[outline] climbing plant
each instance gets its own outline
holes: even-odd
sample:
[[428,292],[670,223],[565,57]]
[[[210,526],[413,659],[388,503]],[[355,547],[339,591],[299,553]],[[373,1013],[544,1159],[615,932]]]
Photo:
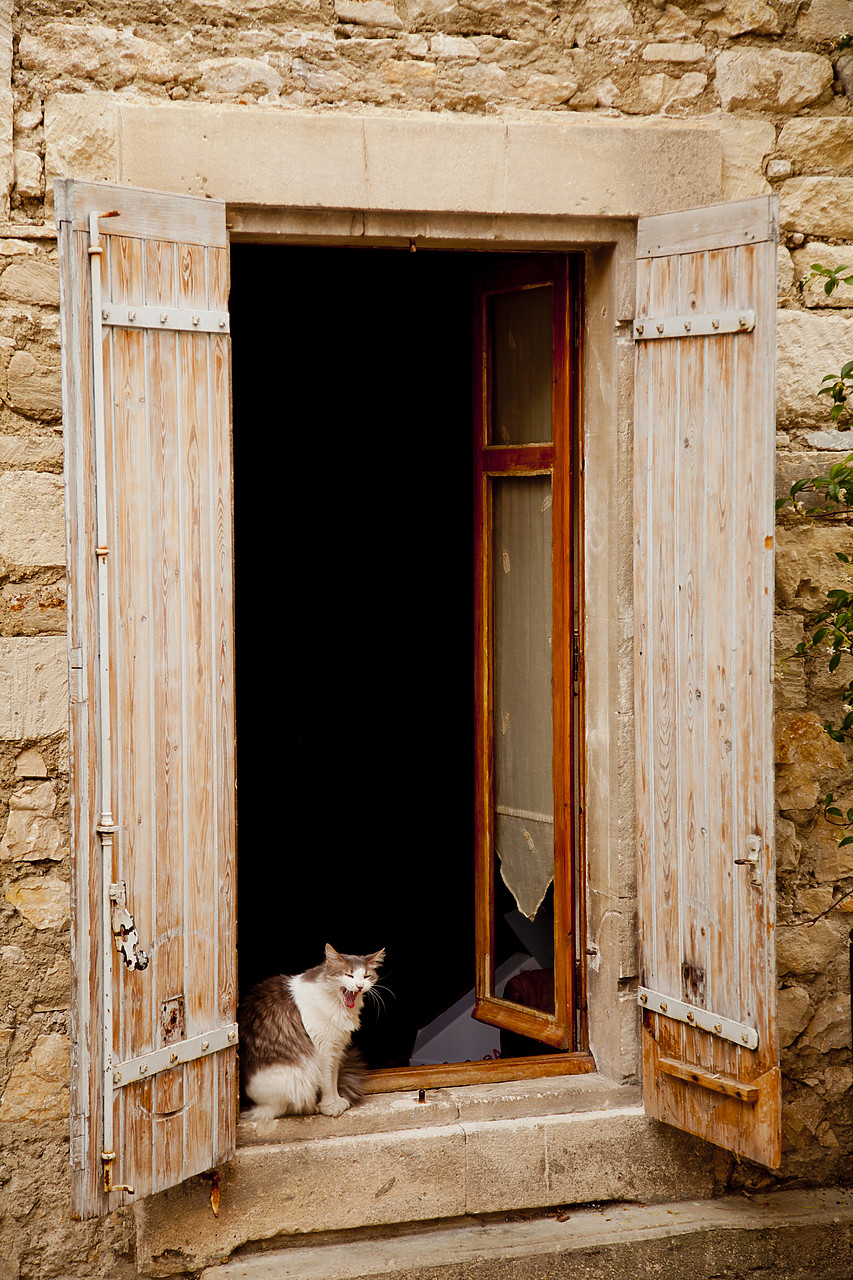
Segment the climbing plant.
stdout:
[[[790,507],[797,516],[846,523],[853,514],[853,456],[853,452],[827,470],[795,481],[787,495],[776,502],[777,511]],[[814,651],[828,652],[829,672],[837,671],[845,654],[853,654],[853,591],[839,586],[828,591],[822,607],[814,618],[812,632],[795,648],[795,655],[803,657]],[[838,372],[825,375],[818,393],[831,399],[830,417],[838,430],[845,431],[853,428],[851,397],[853,393],[853,363],[851,359]],[[836,722],[824,722],[824,731],[836,742],[843,743],[853,738],[853,678],[839,690],[840,706]],[[840,284],[853,285],[853,268],[843,265],[831,268],[815,262],[799,285],[801,291],[813,280],[822,280],[824,292],[828,297]],[[823,802],[824,817],[829,824],[839,829],[839,846],[853,845],[853,807],[844,811],[836,804],[834,795],[828,793]],[[834,555],[842,564],[851,565],[853,561],[847,553],[837,550]],[[848,890],[822,916],[853,895],[853,890]],[[807,507],[803,500],[808,495],[812,498]]]

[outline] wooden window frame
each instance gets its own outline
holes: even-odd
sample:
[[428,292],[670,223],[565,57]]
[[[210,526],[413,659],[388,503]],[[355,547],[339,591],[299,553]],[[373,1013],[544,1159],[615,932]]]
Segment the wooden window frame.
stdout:
[[[368,1076],[367,1092],[519,1080],[596,1071],[596,1063],[588,1048],[586,997],[583,796],[585,773],[583,755],[582,583],[579,550],[581,545],[580,428],[584,259],[581,253],[518,254],[501,265],[485,265],[476,293],[474,318],[475,654],[475,934],[476,962],[474,1018],[543,1042],[541,1055],[377,1070]],[[555,1015],[524,1008],[495,995],[491,940],[493,928],[492,753],[491,527],[489,489],[493,477],[552,474],[553,591],[555,852]],[[537,284],[551,284],[554,289],[554,329],[553,444],[489,445],[490,373],[486,326],[487,301],[494,294]]]
[[[475,387],[475,684],[476,690],[475,787],[476,1000],[474,1018],[533,1039],[559,1051],[576,1048],[574,1008],[576,1003],[574,869],[575,838],[573,676],[573,599],[574,595],[572,426],[572,323],[568,256],[546,255],[518,260],[484,271],[476,297],[475,350],[478,354]],[[552,481],[552,592],[553,714],[555,1011],[553,1015],[522,1007],[496,995],[494,932],[494,639],[492,594],[493,572],[493,481],[502,477],[548,475]],[[552,443],[492,445],[492,357],[488,315],[489,301],[500,294],[547,285],[553,288]]]

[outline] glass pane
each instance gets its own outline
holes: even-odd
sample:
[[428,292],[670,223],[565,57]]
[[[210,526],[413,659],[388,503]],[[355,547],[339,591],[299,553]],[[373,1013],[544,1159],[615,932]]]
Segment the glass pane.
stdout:
[[551,284],[493,296],[489,303],[491,342],[491,444],[547,443],[552,440],[553,337],[552,333],[553,291]]

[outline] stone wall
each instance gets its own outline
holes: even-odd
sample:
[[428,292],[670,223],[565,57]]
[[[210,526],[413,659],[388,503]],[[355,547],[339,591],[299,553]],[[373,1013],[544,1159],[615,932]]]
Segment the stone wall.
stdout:
[[[394,110],[526,116],[541,112],[700,121],[724,141],[724,192],[730,199],[777,189],[782,201],[783,241],[779,257],[779,492],[798,476],[845,455],[847,439],[828,429],[827,406],[815,394],[822,377],[853,356],[853,292],[796,288],[812,261],[853,263],[853,58],[838,42],[853,22],[849,0],[713,0],[676,4],[658,0],[257,0],[82,0],[76,4],[0,2],[0,418],[0,1243],[0,1278],[136,1275],[132,1216],[124,1210],[102,1223],[72,1224],[68,1216],[68,785],[64,554],[57,264],[45,178],[45,120],[60,120],[51,165],[71,175],[107,176],[114,136],[107,127],[75,131],[74,103],[95,89],[129,103],[224,103],[276,111]],[[831,907],[853,883],[853,857],[822,818],[821,798],[829,789],[853,806],[851,757],[820,731],[846,670],[830,675],[824,659],[791,657],[827,587],[846,579],[834,550],[853,550],[853,531],[785,518],[778,537],[779,974],[785,1101],[785,1177],[827,1182],[848,1177],[853,1146],[847,934],[853,922],[853,898]],[[741,1169],[735,1178],[760,1186],[763,1174]]]

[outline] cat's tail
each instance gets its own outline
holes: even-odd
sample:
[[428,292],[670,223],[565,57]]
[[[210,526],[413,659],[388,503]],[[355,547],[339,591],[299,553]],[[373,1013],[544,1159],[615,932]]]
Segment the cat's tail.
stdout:
[[338,1075],[338,1093],[352,1105],[358,1103],[364,1095],[365,1062],[359,1050],[349,1046],[341,1062]]

